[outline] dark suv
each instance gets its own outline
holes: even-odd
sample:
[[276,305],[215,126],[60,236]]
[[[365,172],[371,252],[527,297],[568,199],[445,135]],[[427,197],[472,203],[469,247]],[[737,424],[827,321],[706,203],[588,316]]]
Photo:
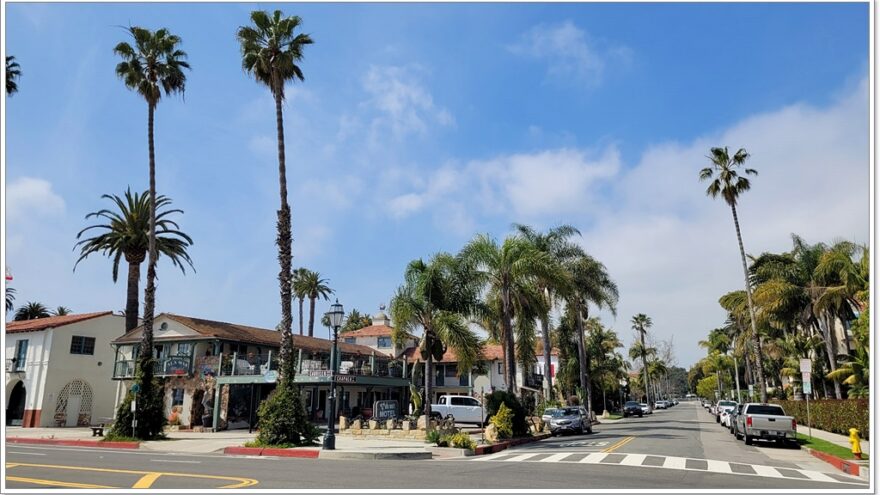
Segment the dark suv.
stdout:
[[633,401],[629,401],[624,404],[623,416],[625,417],[637,415],[639,417],[643,417],[644,412],[641,406],[638,402]]

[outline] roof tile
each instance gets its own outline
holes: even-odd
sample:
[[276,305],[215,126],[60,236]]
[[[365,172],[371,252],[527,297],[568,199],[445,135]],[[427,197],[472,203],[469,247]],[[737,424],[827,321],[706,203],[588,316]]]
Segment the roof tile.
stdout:
[[54,316],[29,320],[6,322],[6,333],[18,333],[38,331],[48,329],[80,322],[95,318],[112,314],[112,311],[99,312],[58,316]]

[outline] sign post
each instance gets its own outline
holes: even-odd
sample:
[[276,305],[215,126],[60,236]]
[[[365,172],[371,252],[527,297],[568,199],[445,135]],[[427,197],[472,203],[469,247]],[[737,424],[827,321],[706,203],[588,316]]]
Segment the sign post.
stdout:
[[812,361],[808,358],[801,358],[799,362],[800,366],[800,370],[802,373],[802,388],[805,396],[807,408],[807,417],[809,437],[812,439],[811,430],[811,422],[809,402],[809,397],[812,393],[811,373],[812,367]]
[[133,395],[131,403],[132,421],[132,433],[136,438],[136,429],[137,425],[136,410],[137,395],[140,389],[140,384],[136,383],[130,388]]

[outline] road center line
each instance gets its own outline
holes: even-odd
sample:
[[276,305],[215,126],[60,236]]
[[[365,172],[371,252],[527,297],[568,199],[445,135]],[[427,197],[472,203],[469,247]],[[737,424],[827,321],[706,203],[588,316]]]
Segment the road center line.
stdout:
[[155,481],[163,474],[156,472],[151,472],[141,477],[132,487],[134,489],[143,489],[150,488]]

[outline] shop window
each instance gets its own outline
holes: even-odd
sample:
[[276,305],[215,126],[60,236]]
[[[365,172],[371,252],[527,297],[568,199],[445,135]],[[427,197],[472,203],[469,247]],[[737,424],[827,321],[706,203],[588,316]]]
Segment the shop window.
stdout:
[[72,336],[70,351],[71,354],[92,355],[94,354],[95,343],[96,339],[94,337]]

